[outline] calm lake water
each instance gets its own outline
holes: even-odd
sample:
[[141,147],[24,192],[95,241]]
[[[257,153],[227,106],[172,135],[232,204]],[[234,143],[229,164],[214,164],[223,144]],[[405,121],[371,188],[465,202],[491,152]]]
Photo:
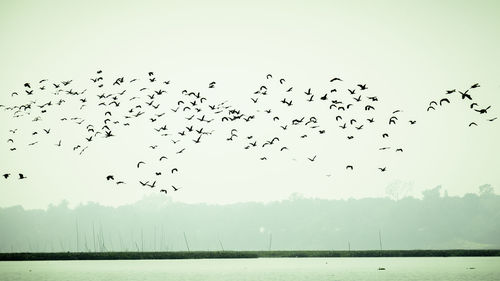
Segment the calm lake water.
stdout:
[[[347,280],[437,280],[441,281],[446,280],[454,281],[467,280],[500,280],[500,257],[449,257],[447,258],[270,258],[248,259],[213,259],[191,260],[129,260],[95,261],[42,261],[0,262],[0,280],[40,280],[63,281],[70,280],[75,281],[84,280],[88,281],[107,280],[142,280],[146,281],[167,280],[298,280]],[[379,271],[378,267],[386,267],[385,271]]]

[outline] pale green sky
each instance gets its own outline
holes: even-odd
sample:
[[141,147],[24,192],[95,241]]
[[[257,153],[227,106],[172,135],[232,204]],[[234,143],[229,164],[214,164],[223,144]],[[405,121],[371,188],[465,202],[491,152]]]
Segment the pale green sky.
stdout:
[[[231,128],[220,128],[219,135],[186,155],[179,163],[184,172],[177,179],[185,188],[171,198],[186,202],[224,203],[250,200],[265,201],[283,199],[296,192],[312,197],[337,198],[385,196],[386,186],[397,181],[405,183],[414,195],[440,184],[453,196],[476,191],[479,185],[489,183],[499,188],[498,163],[500,137],[499,120],[469,129],[466,124],[478,116],[457,103],[431,114],[425,112],[428,102],[441,97],[446,89],[464,89],[477,82],[482,86],[472,93],[480,105],[493,105],[488,116],[498,116],[500,85],[500,5],[495,1],[307,1],[250,1],[237,3],[233,1],[99,1],[2,1],[0,8],[0,78],[0,104],[11,104],[10,92],[21,91],[25,82],[46,78],[50,81],[72,80],[83,89],[88,86],[97,69],[102,69],[112,77],[145,78],[147,71],[154,71],[160,79],[172,80],[171,91],[186,89],[205,91],[209,81],[218,81],[213,100],[228,100],[234,105],[249,109],[249,94],[265,82],[265,74],[272,73],[276,78],[283,77],[300,93],[307,88],[328,89],[331,77],[341,76],[347,88],[366,82],[370,94],[380,97],[380,107],[376,111],[384,117],[394,109],[403,109],[402,120],[416,119],[415,127],[398,126],[390,140],[406,149],[403,155],[381,157],[375,148],[380,146],[378,131],[367,131],[355,146],[332,134],[312,141],[291,157],[279,157],[264,163],[235,145],[227,145],[223,138]],[[0,172],[25,173],[30,177],[23,181],[0,179],[0,206],[22,205],[28,208],[41,207],[67,198],[72,204],[94,200],[112,206],[134,201],[149,193],[132,183],[120,188],[105,183],[102,177],[111,172],[129,175],[135,173],[135,159],[143,156],[144,144],[149,144],[144,128],[135,128],[137,134],[118,139],[113,143],[90,149],[85,157],[79,157],[70,151],[60,152],[47,143],[32,149],[20,149],[11,153],[6,144],[12,126],[27,128],[33,124],[12,119],[4,110],[0,114]],[[265,136],[276,133],[274,127],[260,125],[256,129]],[[344,166],[350,162],[356,162],[356,173],[345,173]],[[319,156],[314,166],[302,160],[315,154]],[[69,138],[79,132],[65,131],[61,127],[59,132]],[[380,166],[388,166],[388,172],[382,174],[375,169]],[[297,114],[310,111],[307,107],[297,106]],[[45,123],[57,130],[59,122]]]

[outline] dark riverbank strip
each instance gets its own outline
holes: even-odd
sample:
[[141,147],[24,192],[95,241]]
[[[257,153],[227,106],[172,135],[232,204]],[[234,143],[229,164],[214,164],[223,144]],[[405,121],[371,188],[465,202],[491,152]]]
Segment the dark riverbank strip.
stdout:
[[265,258],[314,257],[455,257],[478,256],[500,256],[500,249],[480,250],[473,250],[454,249],[450,250],[385,250],[381,251],[377,250],[347,251],[195,251],[149,252],[69,252],[47,253],[0,253],[0,261],[46,260],[113,260],[166,259],[207,259],[230,258]]

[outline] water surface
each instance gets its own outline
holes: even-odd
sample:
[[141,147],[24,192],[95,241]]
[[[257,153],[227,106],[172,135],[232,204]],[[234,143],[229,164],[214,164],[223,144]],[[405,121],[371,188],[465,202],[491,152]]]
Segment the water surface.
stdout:
[[[447,280],[451,281],[474,280],[492,281],[500,280],[500,257],[425,257],[421,258],[269,258],[247,259],[211,259],[189,260],[139,260],[61,261],[16,261],[0,262],[0,280],[40,280],[62,281],[71,280],[75,281],[122,280],[142,280],[146,281],[169,280],[271,280],[337,280],[342,281],[357,280]],[[378,270],[381,266],[387,270]]]

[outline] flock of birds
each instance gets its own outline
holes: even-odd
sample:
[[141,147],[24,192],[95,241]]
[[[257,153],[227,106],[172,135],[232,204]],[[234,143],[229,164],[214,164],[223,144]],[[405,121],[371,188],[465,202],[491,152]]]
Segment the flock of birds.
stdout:
[[[299,143],[327,135],[343,138],[347,142],[353,142],[363,131],[375,130],[381,145],[376,148],[380,151],[403,153],[404,147],[391,143],[391,128],[397,126],[414,126],[418,121],[404,116],[402,110],[396,108],[387,112],[375,113],[379,105],[379,97],[368,94],[369,87],[362,82],[350,87],[339,77],[330,78],[328,90],[296,89],[283,78],[276,78],[269,73],[257,88],[249,92],[245,110],[232,105],[227,101],[213,102],[217,83],[212,81],[201,91],[173,90],[169,80],[161,80],[151,71],[141,78],[107,77],[99,69],[90,79],[90,85],[79,85],[72,80],[54,82],[44,79],[34,82],[26,82],[19,91],[11,93],[13,105],[0,105],[0,109],[10,113],[13,120],[23,120],[32,126],[28,128],[12,128],[8,130],[7,149],[13,154],[19,149],[49,145],[58,149],[65,149],[83,156],[92,146],[126,136],[129,128],[146,128],[154,137],[155,142],[145,146],[142,155],[151,154],[151,158],[130,160],[130,166],[140,174],[132,180],[126,180],[117,175],[107,174],[103,180],[117,185],[135,184],[165,193],[178,191],[182,187],[174,181],[181,169],[175,165],[177,160],[189,151],[193,146],[203,143],[218,131],[222,131],[222,141],[237,145],[245,151],[255,153],[257,162],[271,160],[275,155],[288,154],[295,161],[297,156],[292,153]],[[482,108],[472,100],[471,91],[479,87],[477,83],[465,91],[448,90],[442,99],[429,102],[428,112],[451,102],[452,94],[461,95],[461,100],[470,101],[469,108],[481,114],[488,114],[491,106]],[[299,158],[306,162],[316,162],[320,156],[316,153],[307,153]],[[65,125],[79,129],[82,134],[67,133],[64,129]],[[273,129],[263,132],[251,123],[265,124]],[[345,170],[350,171],[355,170],[356,164],[346,161]],[[387,172],[388,166],[374,167],[381,172]],[[18,173],[20,181],[27,178],[24,174]],[[10,173],[4,173],[3,178],[10,179]],[[320,116],[319,111],[327,112],[327,116]],[[30,138],[27,144],[19,140]],[[498,118],[486,118],[491,122]],[[469,126],[478,125],[471,122]]]
[[[481,115],[488,114],[488,110],[491,108],[491,104],[486,107],[480,108],[477,102],[474,102],[470,92],[480,87],[479,83],[476,83],[472,85],[467,89],[462,91],[456,89],[446,90],[445,96],[439,99],[439,102],[432,100],[429,104],[427,111],[431,111],[436,110],[437,105],[444,106],[451,103],[450,99],[454,99],[461,100],[463,104],[465,104],[469,109],[474,111]],[[488,117],[484,120],[491,122],[495,121],[498,117]],[[469,127],[474,126],[478,126],[477,121],[473,121],[468,124]],[[455,98],[454,96],[459,96]]]

